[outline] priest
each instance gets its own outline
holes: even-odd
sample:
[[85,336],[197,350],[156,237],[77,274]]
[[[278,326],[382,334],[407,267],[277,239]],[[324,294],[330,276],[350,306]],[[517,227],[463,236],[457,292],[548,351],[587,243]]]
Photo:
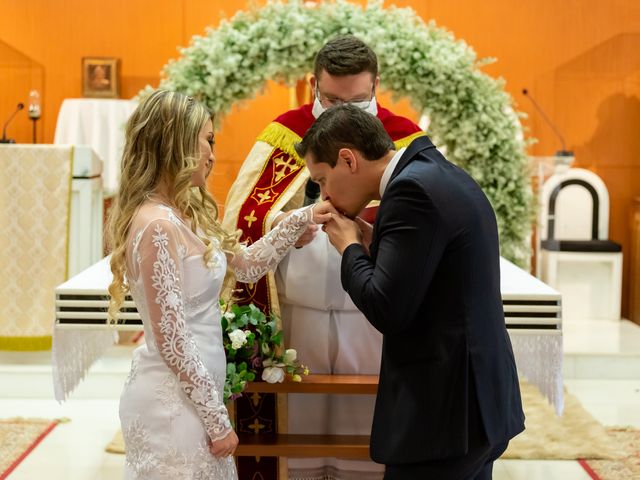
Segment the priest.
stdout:
[[[263,130],[242,166],[225,203],[224,225],[228,230],[241,229],[243,240],[251,243],[265,234],[290,210],[315,200],[313,185],[309,183],[309,173],[294,148],[317,118],[334,105],[349,103],[379,118],[398,150],[424,134],[415,123],[380,106],[376,98],[380,80],[376,55],[369,46],[355,36],[340,36],[326,43],[317,54],[310,86],[314,96],[313,102],[279,116]],[[253,302],[266,313],[272,312],[281,314],[287,347],[296,349],[300,360],[315,374],[379,374],[382,337],[366,320],[342,288],[340,282],[340,256],[329,243],[325,234],[313,226],[304,235],[291,253],[283,261],[276,272],[251,285],[237,284],[236,296],[243,303]],[[373,396],[306,395],[289,395],[288,433],[369,434],[374,405]],[[371,461],[317,459],[289,459],[289,479],[382,478],[382,469]],[[374,207],[367,212],[369,221],[375,213]]]

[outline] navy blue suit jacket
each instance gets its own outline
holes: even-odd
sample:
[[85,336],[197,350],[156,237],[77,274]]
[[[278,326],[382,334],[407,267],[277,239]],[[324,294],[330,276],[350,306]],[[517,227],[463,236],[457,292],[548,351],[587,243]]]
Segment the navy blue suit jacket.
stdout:
[[343,253],[341,276],[343,286],[371,324],[383,334],[382,364],[371,437],[372,460],[387,464],[415,463],[464,456],[469,448],[469,413],[470,389],[475,385],[481,421],[491,446],[507,441],[524,429],[524,417],[512,347],[506,330],[500,290],[499,243],[495,214],[488,200],[476,182],[464,171],[446,160],[426,136],[412,142],[402,156],[393,173],[381,200],[375,223],[369,256],[360,244],[351,244]]

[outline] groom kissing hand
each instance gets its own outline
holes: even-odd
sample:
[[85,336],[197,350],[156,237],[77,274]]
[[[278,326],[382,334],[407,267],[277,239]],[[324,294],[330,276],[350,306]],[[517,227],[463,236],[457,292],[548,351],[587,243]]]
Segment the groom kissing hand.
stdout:
[[[488,200],[476,182],[466,172],[446,160],[426,136],[418,137],[408,147],[397,150],[378,119],[349,104],[332,107],[315,121],[295,150],[304,158],[312,179],[319,183],[323,200],[330,201],[341,214],[333,214],[323,227],[335,248],[341,253],[341,283],[353,301],[384,338],[379,386],[371,436],[371,459],[385,465],[385,480],[406,479],[490,479],[494,460],[504,452],[510,439],[525,428],[515,362],[505,324],[500,290],[499,247],[496,217]],[[373,228],[355,216],[372,200],[381,200]],[[407,337],[415,338],[415,347],[407,348]]]

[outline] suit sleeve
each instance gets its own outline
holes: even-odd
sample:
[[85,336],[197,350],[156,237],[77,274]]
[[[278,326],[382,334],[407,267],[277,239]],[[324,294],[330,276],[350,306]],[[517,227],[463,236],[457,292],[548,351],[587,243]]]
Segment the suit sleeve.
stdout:
[[447,236],[441,213],[421,186],[412,179],[403,179],[390,184],[383,200],[384,207],[379,212],[381,216],[374,237],[378,249],[375,263],[360,244],[352,244],[344,251],[341,267],[341,278],[344,289],[348,292],[355,304],[373,326],[383,334],[398,333],[408,328],[422,303],[447,244]]

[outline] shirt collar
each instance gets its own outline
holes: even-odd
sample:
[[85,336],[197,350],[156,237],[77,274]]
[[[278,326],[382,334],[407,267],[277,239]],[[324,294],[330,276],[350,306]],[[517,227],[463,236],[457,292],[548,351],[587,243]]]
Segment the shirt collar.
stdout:
[[396,167],[399,161],[406,149],[406,146],[397,151],[389,162],[384,171],[380,183],[380,197],[382,197],[392,174]]

